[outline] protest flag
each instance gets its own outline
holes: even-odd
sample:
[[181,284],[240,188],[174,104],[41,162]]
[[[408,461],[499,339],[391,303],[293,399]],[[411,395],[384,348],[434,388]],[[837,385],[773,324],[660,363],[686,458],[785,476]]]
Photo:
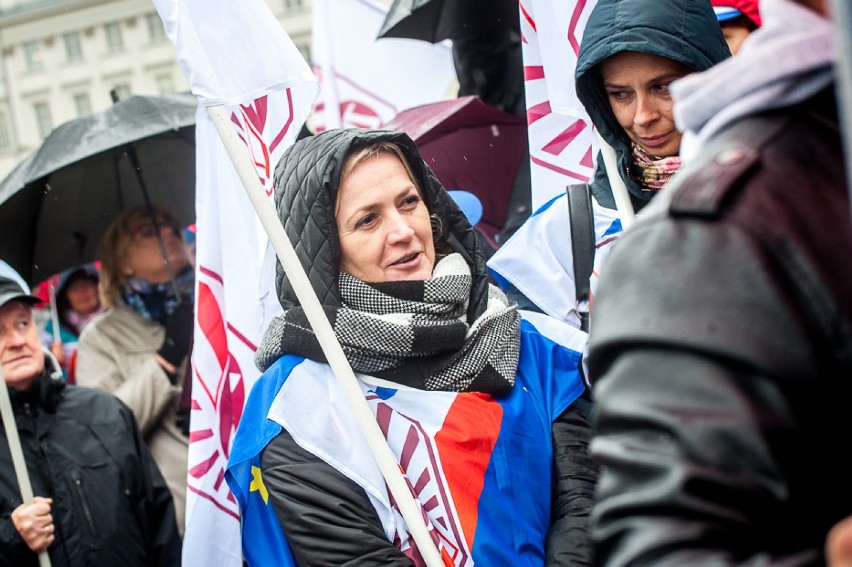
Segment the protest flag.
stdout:
[[588,181],[595,168],[595,141],[591,122],[576,95],[574,87],[574,74],[583,30],[596,0],[576,0],[558,3],[545,0],[521,0],[519,4],[528,124],[530,149],[532,207],[534,211],[564,191],[567,185]]
[[451,49],[447,42],[434,44],[419,40],[391,38],[375,39],[387,13],[387,7],[374,0],[313,0],[312,25],[312,61],[321,89],[313,114],[313,127],[317,131],[340,127],[380,128],[403,110],[448,98],[448,94],[455,89],[456,78]]
[[253,362],[254,352],[270,319],[281,312],[274,289],[274,264],[264,258],[269,242],[205,107],[222,104],[268,200],[271,195],[274,166],[285,149],[294,142],[315,98],[318,86],[308,65],[263,0],[153,0],[168,33],[176,48],[180,65],[200,103],[196,124],[196,321],[193,353],[192,399],[184,564],[241,567],[240,510],[223,477],[236,427],[240,421],[246,397],[259,374]]
[[564,192],[568,185],[588,181],[594,172],[596,155],[599,147],[623,227],[627,228],[632,222],[634,215],[626,187],[618,172],[614,150],[593,129],[593,125],[576,95],[574,77],[583,31],[597,0],[578,0],[556,3],[545,0],[519,0],[524,65],[525,89],[528,119],[531,169],[531,199],[534,212]]
[[[196,350],[193,356],[193,392],[188,485],[194,501],[187,509],[187,531],[184,541],[184,561],[198,563],[201,553],[208,555],[205,563],[230,564],[242,547],[238,534],[213,519],[229,521],[209,505],[236,519],[250,508],[238,505],[223,478],[234,431],[238,424],[249,383],[250,368],[235,352],[256,350],[257,340],[271,313],[257,306],[272,304],[272,264],[264,252],[271,244],[286,273],[387,483],[427,566],[442,565],[442,560],[424,522],[422,512],[358,386],[352,370],[273,207],[271,176],[279,157],[296,138],[316,96],[317,84],[307,64],[262,0],[243,0],[238,5],[219,0],[155,0],[155,5],[177,50],[179,62],[200,104],[196,126],[198,250],[196,313]],[[241,216],[237,224],[228,224],[247,200],[257,217]],[[229,181],[237,178],[245,191],[240,192],[217,176],[227,172]],[[230,272],[226,257],[231,251],[237,257],[233,263],[244,270]],[[221,198],[222,193],[242,194],[241,203]],[[241,296],[229,305],[230,292],[240,287]],[[272,520],[268,499],[263,499],[267,518]],[[247,226],[257,227],[258,218],[263,231],[245,230]],[[243,517],[243,534],[254,538],[259,534],[246,531]],[[279,555],[275,559],[286,564],[290,558]],[[257,329],[257,339],[246,333]],[[261,478],[253,491],[260,492]],[[233,238],[241,233],[247,240]],[[201,251],[209,247],[209,257]]]

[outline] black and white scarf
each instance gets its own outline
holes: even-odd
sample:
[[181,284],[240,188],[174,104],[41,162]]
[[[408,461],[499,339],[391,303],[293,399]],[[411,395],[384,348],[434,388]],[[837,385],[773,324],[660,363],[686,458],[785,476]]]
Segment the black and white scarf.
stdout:
[[[486,311],[470,326],[465,319],[472,281],[470,268],[460,254],[454,253],[438,261],[431,280],[366,283],[342,271],[338,277],[343,307],[325,307],[326,314],[349,362],[355,371],[419,389],[449,391],[476,391],[499,395],[509,393],[514,383],[520,348],[520,316],[499,289],[490,286]],[[255,357],[258,368],[263,372],[284,354],[294,354],[322,362],[326,359],[301,307],[293,307],[275,319],[267,330]]]

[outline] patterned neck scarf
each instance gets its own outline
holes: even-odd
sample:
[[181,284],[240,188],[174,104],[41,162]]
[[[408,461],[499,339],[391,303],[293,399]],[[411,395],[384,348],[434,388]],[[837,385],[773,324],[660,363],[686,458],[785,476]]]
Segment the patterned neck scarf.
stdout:
[[194,269],[190,265],[179,274],[175,278],[180,295],[179,299],[174,297],[171,281],[156,285],[139,278],[129,278],[121,296],[122,302],[132,310],[146,319],[155,321],[163,325],[169,316],[180,302],[194,304]]
[[[490,286],[486,311],[470,325],[465,320],[472,280],[470,268],[460,254],[454,253],[438,261],[431,280],[366,283],[344,272],[338,275],[343,307],[325,307],[325,311],[348,360],[355,371],[419,389],[449,391],[474,391],[500,395],[508,393],[513,387],[520,349],[520,316],[499,289]],[[272,321],[254,358],[258,368],[263,372],[284,354],[294,354],[324,363],[326,359],[301,307],[293,307]]]
[[643,191],[658,191],[664,187],[681,166],[682,162],[680,156],[675,156],[663,158],[658,158],[648,153],[635,143],[631,143],[632,149],[634,170],[639,173],[638,180],[640,186]]

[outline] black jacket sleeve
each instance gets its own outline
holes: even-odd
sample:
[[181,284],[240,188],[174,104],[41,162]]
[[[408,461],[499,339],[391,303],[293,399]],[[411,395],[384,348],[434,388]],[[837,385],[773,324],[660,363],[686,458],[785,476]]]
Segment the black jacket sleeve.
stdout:
[[597,468],[589,452],[589,443],[592,435],[591,416],[593,406],[590,394],[588,390],[568,407],[552,425],[552,435],[554,454],[554,483],[552,503],[552,519],[547,541],[547,553],[546,566],[584,566],[590,564],[590,542],[588,532],[588,518],[591,510],[597,474]]
[[286,431],[282,432],[268,444],[261,457],[262,474],[277,515],[299,565],[303,567],[315,565],[358,566],[410,566],[414,564],[386,538],[375,510],[363,489],[322,460],[301,448]]

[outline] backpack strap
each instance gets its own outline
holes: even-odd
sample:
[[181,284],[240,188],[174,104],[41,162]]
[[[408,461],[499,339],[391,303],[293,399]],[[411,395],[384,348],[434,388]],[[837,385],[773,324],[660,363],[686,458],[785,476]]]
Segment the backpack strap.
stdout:
[[580,302],[585,302],[586,308],[579,313],[581,320],[581,330],[588,332],[589,326],[588,302],[590,297],[590,279],[593,269],[595,250],[594,220],[593,216],[590,187],[588,183],[568,185],[567,189],[574,277],[576,298]]

